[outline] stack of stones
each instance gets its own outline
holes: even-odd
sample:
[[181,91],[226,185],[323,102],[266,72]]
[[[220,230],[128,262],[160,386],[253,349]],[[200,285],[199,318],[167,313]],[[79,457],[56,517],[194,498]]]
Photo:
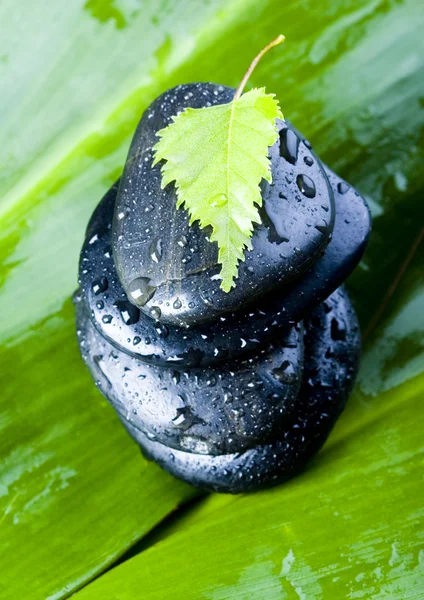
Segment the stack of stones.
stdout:
[[97,385],[144,453],[174,475],[202,488],[235,493],[271,486],[295,474],[320,449],[345,405],[357,373],[360,349],[359,324],[343,284],[362,256],[370,230],[369,212],[363,197],[318,160],[307,141],[288,122],[278,121],[279,138],[270,151],[272,183],[262,182],[261,224],[254,227],[253,249],[246,252],[234,290],[225,294],[220,288],[217,246],[209,241],[210,231],[189,223],[188,211],[176,208],[176,193],[173,184],[161,189],[160,165],[152,166],[156,132],[167,126],[178,112],[189,106],[197,108],[231,101],[234,89],[204,83],[177,86],[158,97],[146,111],[137,128],[121,179],[105,195],[91,217],[81,253],[78,290],[75,296],[78,338],[82,355]]

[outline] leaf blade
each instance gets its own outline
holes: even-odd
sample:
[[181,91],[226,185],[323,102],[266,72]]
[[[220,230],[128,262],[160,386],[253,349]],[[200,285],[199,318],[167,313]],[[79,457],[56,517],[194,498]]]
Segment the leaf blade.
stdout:
[[177,192],[177,207],[184,206],[190,212],[191,222],[199,221],[201,228],[212,226],[211,241],[218,244],[218,261],[222,266],[220,274],[222,289],[228,293],[235,284],[239,262],[244,260],[244,252],[251,247],[250,239],[253,232],[253,223],[260,223],[258,208],[262,203],[259,185],[262,179],[271,181],[271,175],[268,148],[274,144],[278,136],[275,120],[283,117],[274,95],[265,93],[264,88],[255,88],[230,103],[199,109],[189,108],[173,118],[172,123],[157,133],[159,140],[153,149],[155,154],[153,166],[162,161],[162,188],[174,181]]

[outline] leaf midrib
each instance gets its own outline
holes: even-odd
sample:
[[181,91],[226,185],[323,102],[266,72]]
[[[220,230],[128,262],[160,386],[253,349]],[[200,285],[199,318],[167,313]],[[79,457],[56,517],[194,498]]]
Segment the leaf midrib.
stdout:
[[[230,152],[232,131],[235,109],[236,105],[236,101],[233,99],[231,103],[231,108],[228,129],[227,152],[227,157],[226,166],[227,170],[226,185],[226,196],[227,200],[226,204],[227,218],[227,224],[231,218],[230,203]],[[226,252],[230,251],[229,250],[230,245],[230,227],[226,227],[225,238],[226,236]]]

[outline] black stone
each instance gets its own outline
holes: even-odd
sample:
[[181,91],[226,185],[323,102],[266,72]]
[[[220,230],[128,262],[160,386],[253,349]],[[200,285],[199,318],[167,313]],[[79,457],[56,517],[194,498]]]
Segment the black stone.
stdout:
[[149,365],[119,350],[101,336],[91,323],[83,302],[77,302],[77,323],[81,353],[101,391],[123,419],[148,437],[175,449],[203,454],[218,454],[239,452],[270,440],[283,430],[294,409],[303,374],[303,326],[298,326],[268,349],[261,352],[257,357],[231,363],[219,368],[177,370]]
[[[208,241],[210,231],[189,225],[188,211],[176,208],[176,195],[174,183],[161,190],[161,173],[159,164],[152,168],[152,147],[158,140],[156,133],[171,122],[172,117],[188,106],[196,108],[231,101],[234,89],[203,83],[177,86],[156,99],[145,112],[134,136],[119,188],[113,223],[113,251],[116,269],[128,299],[149,316],[152,307],[159,307],[161,321],[169,325],[192,326],[214,320],[255,301],[266,292],[276,291],[293,281],[314,263],[330,241],[334,218],[334,198],[323,168],[295,132],[286,122],[278,121],[280,137],[270,151],[273,182],[261,181],[263,206],[260,212],[262,223],[255,227],[252,239],[253,250],[245,253],[246,262],[240,265],[236,287],[229,293],[222,292],[217,276],[220,270],[217,260],[217,245]],[[310,167],[306,166],[305,159],[309,159]]]
[[160,190],[160,167],[152,168],[152,146],[156,141],[155,132],[168,124],[171,117],[188,105],[196,107],[230,101],[235,90],[209,84],[192,84],[171,89],[149,106],[137,129],[121,181],[112,186],[91,217],[80,258],[79,289],[74,295],[80,351],[96,383],[143,451],[176,476],[205,489],[235,493],[269,487],[299,472],[324,442],[346,402],[358,368],[360,342],[358,325],[347,295],[340,286],[360,260],[370,232],[370,214],[362,196],[318,160],[301,134],[289,123],[278,122],[279,139],[270,150],[273,184],[262,181],[261,225],[254,228],[253,251],[247,253],[234,291],[225,295],[219,288],[216,246],[208,241],[209,232],[189,225],[186,211],[177,210],[174,185]]
[[[343,181],[326,167],[327,174],[335,194],[336,216],[332,239],[325,252],[305,274],[276,294],[264,295],[256,306],[223,316],[215,321],[187,329],[155,322],[155,309],[162,310],[154,305],[150,309],[150,317],[141,312],[138,321],[131,325],[123,323],[116,301],[126,300],[126,295],[118,279],[110,250],[111,240],[111,225],[118,183],[111,188],[95,210],[88,226],[86,239],[81,253],[79,277],[85,301],[94,324],[101,334],[126,352],[151,363],[181,367],[213,365],[223,360],[229,361],[244,354],[252,354],[276,335],[281,335],[295,322],[299,321],[341,284],[359,262],[366,245],[370,229],[370,216],[365,201],[352,187],[337,191]],[[108,287],[105,293],[96,295],[91,284],[103,275],[108,279]]]
[[[360,344],[359,329],[355,313],[345,292],[340,288],[326,301],[326,305],[319,306],[306,326],[304,379],[296,404],[295,414],[286,423],[285,430],[273,442],[242,452],[218,456],[202,455],[173,450],[160,443],[150,440],[129,422],[121,418],[130,435],[139,443],[145,455],[151,458],[172,474],[200,488],[213,491],[236,493],[258,490],[278,484],[303,470],[307,462],[323,445],[343,409],[353,387],[359,364]],[[334,340],[331,335],[331,323],[334,318],[341,324],[346,334],[344,339]]]
[[152,168],[152,146],[156,141],[155,132],[169,123],[171,117],[188,105],[196,107],[230,101],[235,90],[209,84],[192,84],[171,89],[149,106],[137,129],[121,181],[112,186],[92,215],[80,258],[79,289],[74,295],[80,351],[96,383],[143,451],[176,476],[205,489],[235,493],[269,487],[299,472],[324,443],[351,391],[358,367],[360,339],[355,313],[343,288],[338,288],[360,260],[370,232],[370,215],[364,199],[351,187],[320,162],[305,139],[289,122],[278,122],[279,139],[270,150],[273,184],[262,181],[261,225],[254,227],[253,252],[247,252],[235,290],[225,295],[219,288],[216,246],[208,241],[209,232],[189,225],[186,211],[177,210],[174,185],[160,190],[160,167]]

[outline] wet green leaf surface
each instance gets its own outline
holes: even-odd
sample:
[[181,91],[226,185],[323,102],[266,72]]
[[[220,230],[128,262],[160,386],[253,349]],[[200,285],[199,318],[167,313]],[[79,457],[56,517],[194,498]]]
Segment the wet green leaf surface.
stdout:
[[[120,172],[134,127],[147,104],[162,91],[177,83],[203,80],[236,86],[254,52],[282,31],[288,40],[282,51],[272,54],[255,72],[251,85],[265,85],[279,97],[287,117],[311,139],[318,154],[368,196],[375,217],[372,244],[349,284],[365,330],[423,224],[423,97],[424,59],[420,48],[424,15],[419,0],[375,0],[295,3],[272,0],[109,2],[4,1],[1,6],[0,215],[0,385],[0,599],[63,598],[102,571],[194,491],[143,459],[89,379],[77,352],[70,295],[76,284],[77,259],[85,225],[98,199]],[[334,433],[307,473],[273,491],[244,497],[211,496],[163,534],[163,541],[111,571],[77,594],[84,598],[213,598],[422,598],[424,586],[422,525],[422,401],[424,381],[424,289],[422,248],[414,257],[366,347],[357,390]]]
[[0,452],[0,550],[1,559],[0,598],[62,598],[67,591],[79,586],[104,568],[178,505],[193,495],[193,490],[168,476],[154,465],[142,459],[135,445],[120,427],[112,409],[104,402],[79,359],[74,330],[72,303],[68,300],[61,311],[48,318],[13,347],[3,347],[1,353],[1,380],[2,394],[0,420],[1,431]]
[[421,429],[411,417],[410,411],[420,411],[424,385],[423,378],[415,383],[416,389],[397,390],[395,398],[381,396],[370,421],[368,417],[345,430],[342,439],[330,442],[304,475],[276,490],[237,498],[211,497],[188,517],[179,522],[169,537],[105,575],[77,594],[78,600],[97,598],[120,600],[138,598],[210,598],[214,600],[238,598],[257,600],[291,598],[422,598],[424,576],[424,560],[422,530],[422,458],[417,450],[422,442]]

